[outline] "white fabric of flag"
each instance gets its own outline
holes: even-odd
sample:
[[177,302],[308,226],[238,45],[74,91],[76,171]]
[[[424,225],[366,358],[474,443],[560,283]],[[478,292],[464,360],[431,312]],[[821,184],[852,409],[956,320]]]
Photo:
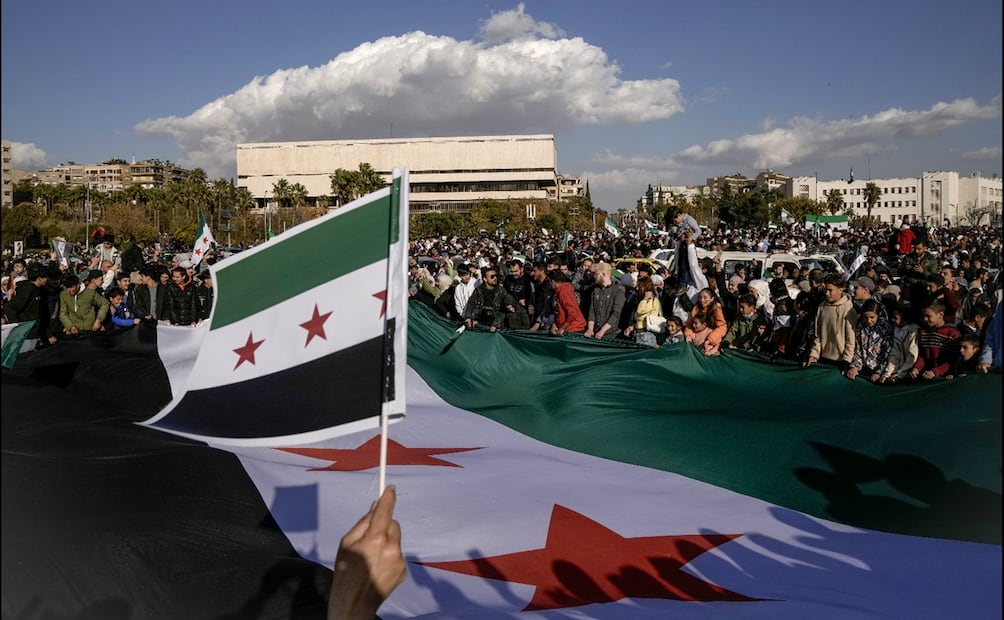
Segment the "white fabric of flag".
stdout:
[[191,260],[193,266],[199,265],[204,258],[207,251],[211,249],[216,242],[205,218],[204,213],[200,210],[199,223]]

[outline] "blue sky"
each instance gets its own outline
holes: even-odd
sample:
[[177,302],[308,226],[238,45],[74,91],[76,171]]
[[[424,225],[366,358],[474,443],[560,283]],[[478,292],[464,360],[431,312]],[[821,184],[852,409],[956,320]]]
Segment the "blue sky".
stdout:
[[557,139],[559,171],[588,178],[596,205],[609,210],[632,207],[648,184],[703,184],[708,176],[739,172],[752,176],[764,168],[825,179],[845,178],[853,166],[857,178],[918,176],[927,169],[1001,174],[1002,13],[1000,0],[842,2],[707,0],[703,2],[563,0],[514,2],[442,0],[366,3],[329,1],[98,2],[5,0],[2,4],[1,132],[14,143],[14,167],[36,169],[67,162],[90,163],[112,158],[165,159],[205,169],[210,178],[235,177],[235,143],[261,141],[553,132]]

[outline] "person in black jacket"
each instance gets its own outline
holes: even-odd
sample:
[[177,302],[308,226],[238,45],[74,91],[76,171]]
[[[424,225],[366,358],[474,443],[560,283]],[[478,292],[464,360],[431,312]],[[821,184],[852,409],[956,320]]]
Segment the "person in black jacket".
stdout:
[[4,313],[9,323],[17,323],[31,321],[36,322],[29,332],[26,341],[32,341],[31,347],[39,337],[41,324],[40,318],[45,313],[40,304],[41,291],[46,285],[48,281],[48,275],[47,268],[39,263],[32,263],[26,266],[26,279],[17,282],[13,295],[4,306]]
[[160,270],[152,265],[146,265],[140,270],[141,284],[135,288],[135,301],[134,314],[145,320],[166,320],[165,310],[167,294],[166,287],[160,285]]
[[167,288],[164,312],[166,320],[173,325],[196,325],[201,319],[199,309],[199,302],[196,292],[196,285],[188,275],[186,269],[182,267],[176,267],[172,270],[171,281]]

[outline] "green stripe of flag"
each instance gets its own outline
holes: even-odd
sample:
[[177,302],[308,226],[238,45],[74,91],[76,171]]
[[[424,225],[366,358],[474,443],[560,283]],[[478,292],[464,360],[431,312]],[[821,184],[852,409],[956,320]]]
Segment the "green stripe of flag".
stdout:
[[297,295],[370,264],[388,258],[388,240],[397,241],[397,233],[390,228],[397,218],[389,192],[382,192],[368,203],[351,210],[326,216],[313,225],[269,243],[281,243],[281,250],[240,255],[221,265],[216,272],[216,284],[220,292],[212,320],[212,329],[217,329],[241,320]]
[[23,344],[36,321],[32,320],[15,324],[3,326],[5,331],[2,349],[2,366],[8,368],[13,367],[15,361],[20,352]]
[[995,543],[1001,543],[1001,378],[1000,374],[890,387],[848,380],[831,367],[804,369],[793,364],[769,363],[730,352],[718,357],[706,357],[690,345],[681,344],[652,349],[599,347],[588,338],[466,332],[446,354],[440,354],[454,330],[420,304],[410,306],[409,362],[441,397],[458,407],[478,413],[545,442],[600,457],[677,473],[815,516],[882,531]]

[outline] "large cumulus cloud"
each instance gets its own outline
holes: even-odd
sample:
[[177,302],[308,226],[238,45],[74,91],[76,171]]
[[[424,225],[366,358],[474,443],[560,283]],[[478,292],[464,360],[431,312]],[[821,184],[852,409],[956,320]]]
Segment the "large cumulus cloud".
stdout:
[[567,38],[558,27],[532,19],[520,4],[515,10],[497,13],[483,22],[479,40],[459,40],[418,31],[368,42],[338,55],[324,66],[284,69],[267,76],[257,76],[237,91],[214,100],[189,115],[149,119],[135,128],[142,133],[172,137],[183,150],[183,163],[204,168],[212,177],[233,166],[236,144],[243,142],[367,138],[396,136],[467,135],[540,132],[553,133],[578,125],[636,123],[668,118],[683,110],[679,83],[674,79],[621,80],[619,66],[601,49],[578,38]]

